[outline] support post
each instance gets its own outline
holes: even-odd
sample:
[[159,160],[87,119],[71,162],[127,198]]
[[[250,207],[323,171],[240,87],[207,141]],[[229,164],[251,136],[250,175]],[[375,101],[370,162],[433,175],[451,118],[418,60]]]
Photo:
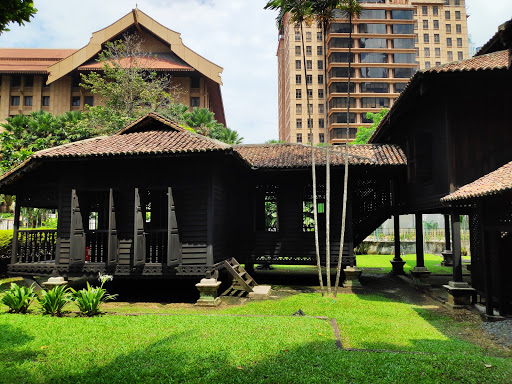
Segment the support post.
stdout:
[[424,264],[424,258],[423,235],[423,222],[421,213],[415,213],[416,247],[416,265],[411,272],[412,277],[414,282],[417,287],[425,288],[429,287],[428,280],[430,273]]
[[17,262],[18,246],[18,234],[20,219],[19,221],[21,206],[21,202],[20,203],[17,198],[17,200],[15,204],[14,217],[13,230],[12,251],[11,264],[15,264]]
[[460,224],[460,216],[458,212],[452,209],[451,216],[452,229],[453,251],[453,280],[448,283],[448,285],[442,285],[448,292],[448,305],[454,309],[463,308],[470,305],[470,300],[474,293],[474,289],[470,287],[467,283],[463,282],[462,272],[461,249]]
[[485,303],[486,305],[486,317],[491,319],[494,315],[494,310],[492,293],[491,268],[489,264],[489,259],[487,254],[486,241],[487,236],[485,230],[485,214],[484,203],[480,202],[478,207],[479,211],[479,228],[478,228],[480,240],[480,249],[479,249],[483,272],[484,280]]
[[400,227],[399,218],[400,218],[399,214],[395,212],[395,215],[393,216],[394,222],[394,254],[395,254],[394,258],[390,261],[392,265],[392,269],[391,273],[394,275],[404,275],[405,273],[403,268],[405,263],[401,257],[400,248]]
[[344,269],[345,279],[343,286],[351,288],[358,288],[362,286],[360,282],[360,277],[362,273],[361,269],[357,267],[356,259],[353,250],[353,229],[352,210],[352,206],[351,189],[349,189],[348,200],[347,205],[346,228],[345,239],[344,243],[347,245],[348,251],[349,266]]
[[453,256],[451,248],[450,229],[450,216],[448,215],[444,215],[445,229],[445,249],[442,253],[443,258],[442,265],[445,266],[452,266],[453,264]]

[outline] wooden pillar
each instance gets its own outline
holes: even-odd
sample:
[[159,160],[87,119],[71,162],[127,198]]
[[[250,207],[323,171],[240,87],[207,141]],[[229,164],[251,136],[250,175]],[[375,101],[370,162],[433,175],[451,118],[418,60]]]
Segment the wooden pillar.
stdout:
[[462,273],[461,250],[460,222],[460,217],[458,212],[452,211],[451,215],[452,231],[453,248],[452,252],[453,256],[453,282],[462,282]]
[[116,264],[118,260],[118,249],[119,251],[118,242],[116,224],[116,220],[114,198],[114,193],[112,188],[110,188],[109,193],[109,201],[108,214],[109,212],[108,221],[108,246],[107,263],[110,265]]
[[489,258],[487,254],[486,242],[485,219],[485,214],[484,203],[480,202],[478,207],[479,211],[479,217],[478,236],[480,239],[480,247],[479,249],[483,275],[484,281],[484,287],[486,310],[486,316],[494,316],[493,307],[492,288],[491,271],[491,267],[489,264]]
[[16,200],[16,201],[14,213],[13,234],[12,247],[12,251],[11,264],[15,264],[17,262],[18,248],[18,234],[20,219],[19,221],[21,206],[21,201]]
[[208,185],[207,208],[207,265],[213,265],[214,261],[213,246],[215,235],[215,219],[214,188],[215,178],[213,174],[213,169],[210,167],[209,172],[211,173],[208,179]]
[[396,212],[393,218],[394,220],[394,253],[395,255],[394,260],[401,260],[400,245],[400,229],[399,216]]
[[71,228],[70,251],[70,264],[79,264],[85,262],[85,234],[83,221],[79,198],[77,191],[74,189],[72,189],[71,198],[72,199],[71,206]]
[[182,256],[181,251],[182,253],[179,237],[178,227],[175,209],[175,205],[172,191],[172,187],[168,187],[168,211],[167,209],[168,216],[168,236],[167,259],[167,265],[170,266],[175,265],[181,263]]
[[422,214],[416,213],[415,216],[416,241],[416,267],[424,268],[424,258],[423,235],[423,227]]
[[142,208],[139,188],[135,188],[134,213],[134,263],[133,261],[134,266],[143,266],[146,261],[146,249],[145,242],[144,225],[145,219],[144,214]]
[[450,216],[448,215],[444,215],[445,229],[445,250],[450,251],[451,249],[450,229]]

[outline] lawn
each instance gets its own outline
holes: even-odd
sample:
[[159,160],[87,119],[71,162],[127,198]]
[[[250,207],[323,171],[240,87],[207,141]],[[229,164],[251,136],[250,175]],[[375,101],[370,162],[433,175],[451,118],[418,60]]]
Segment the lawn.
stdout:
[[[474,323],[454,320],[436,312],[432,306],[419,306],[396,301],[377,294],[341,294],[335,299],[304,293],[261,302],[251,302],[237,306],[223,306],[218,309],[200,309],[185,305],[111,304],[105,307],[106,312],[146,312],[176,314],[168,316],[149,314],[138,316],[107,315],[93,318],[66,317],[54,318],[37,314],[21,315],[5,314],[6,307],[0,307],[0,366],[0,383],[42,382],[149,382],[318,383],[352,382],[363,383],[482,383],[486,382],[509,383],[512,376],[512,359],[493,347],[482,348],[465,338],[466,333],[479,327]],[[343,348],[357,348],[365,351],[350,351],[335,349],[335,337],[329,321],[315,318],[289,316],[301,308],[308,316],[324,316],[338,320]]]

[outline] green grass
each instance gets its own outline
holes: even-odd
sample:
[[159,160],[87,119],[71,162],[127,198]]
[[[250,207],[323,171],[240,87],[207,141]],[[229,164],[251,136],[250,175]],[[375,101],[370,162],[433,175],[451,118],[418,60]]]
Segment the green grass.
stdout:
[[[218,309],[201,309],[183,305],[160,305],[108,304],[106,311],[137,312],[141,309],[158,313],[182,313],[175,316],[107,316],[91,318],[66,317],[56,318],[38,315],[0,315],[0,382],[12,383],[39,382],[98,382],[99,377],[104,382],[164,382],[315,383],[355,382],[360,383],[508,383],[512,374],[512,360],[492,348],[484,349],[462,338],[459,334],[470,330],[477,331],[478,326],[469,322],[456,322],[435,312],[434,308],[399,302],[374,294],[340,294],[336,300],[315,294],[299,294],[261,302],[253,301],[241,306],[224,306]],[[335,318],[339,325],[344,347],[419,352],[419,354],[341,351],[335,348],[333,331],[326,320],[289,316],[300,308],[308,315]],[[255,317],[221,316],[230,314],[243,315],[268,315],[273,317]]]
[[[390,261],[393,259],[394,255],[356,255],[357,265],[361,268],[382,268],[382,271],[374,271],[377,272],[390,272],[392,267]],[[425,267],[431,272],[435,274],[452,274],[452,268],[441,266],[441,263],[444,257],[431,254],[425,254],[424,259]],[[404,266],[404,271],[408,272],[414,268],[416,264],[416,254],[409,254],[402,257],[406,263]]]

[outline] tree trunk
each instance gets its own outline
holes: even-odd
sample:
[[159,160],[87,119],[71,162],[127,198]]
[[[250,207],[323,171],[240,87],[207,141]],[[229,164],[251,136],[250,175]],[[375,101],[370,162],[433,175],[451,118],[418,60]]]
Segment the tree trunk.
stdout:
[[[327,119],[324,123],[326,128],[326,137],[324,140],[326,143],[326,175],[325,196],[326,200],[325,203],[326,225],[326,254],[327,292],[329,296],[331,293],[331,281],[330,258],[330,189],[331,185],[330,176],[330,154],[329,150],[330,142],[328,138],[328,130]],[[323,35],[324,57],[324,79],[325,89],[327,89],[327,81],[326,72],[327,64],[326,39],[327,23],[324,21],[323,29],[324,37]],[[325,112],[328,117],[327,107],[328,105],[326,101]],[[327,91],[324,96],[327,101]]]
[[352,38],[352,15],[349,13],[349,23],[350,27],[349,34],[349,44],[348,67],[348,82],[347,125],[346,132],[345,155],[343,198],[342,224],[341,231],[339,255],[337,269],[335,285],[335,292],[334,294],[336,297],[339,284],[341,270],[344,241],[346,222],[347,194],[348,196],[348,146],[350,123],[350,97],[351,75]]
[[310,144],[311,146],[312,168],[312,185],[313,203],[314,225],[315,248],[318,274],[322,297],[324,295],[323,278],[321,269],[319,245],[318,224],[317,197],[317,189],[316,170],[314,152],[312,128],[309,124],[311,117],[311,112],[309,108],[309,98],[307,78],[307,73],[305,49],[304,43],[303,22],[301,22],[300,25],[301,32],[302,52],[306,88],[307,116],[307,125],[309,129],[311,140]]

